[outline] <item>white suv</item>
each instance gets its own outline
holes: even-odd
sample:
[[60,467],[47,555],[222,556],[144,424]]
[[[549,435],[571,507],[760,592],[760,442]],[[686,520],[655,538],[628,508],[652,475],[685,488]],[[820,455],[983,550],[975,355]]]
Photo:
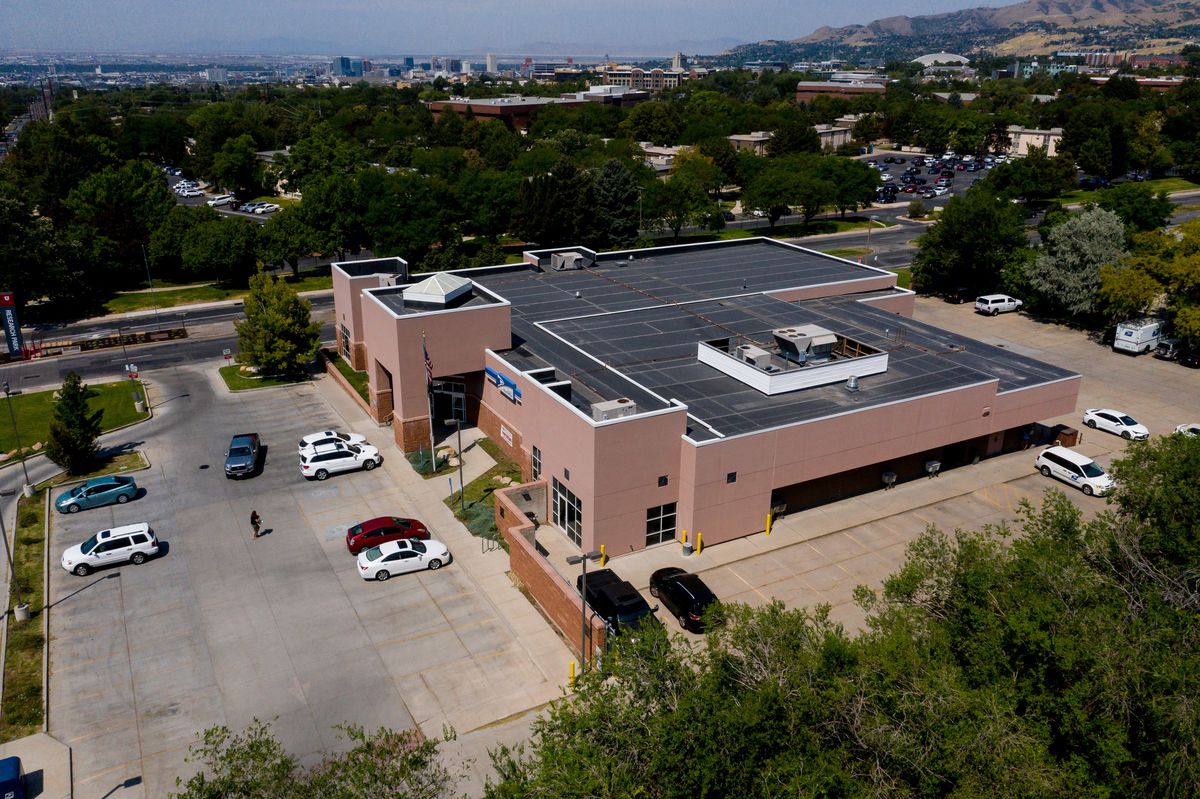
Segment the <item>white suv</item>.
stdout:
[[1114,486],[1114,481],[1093,461],[1074,451],[1062,446],[1053,446],[1040,453],[1035,461],[1035,465],[1044,476],[1054,476],[1076,486],[1085,494],[1090,496],[1107,494]]
[[207,205],[214,208],[231,204],[235,202],[235,198],[231,195],[227,194],[221,194],[207,200]]
[[62,555],[61,564],[64,569],[80,576],[86,576],[98,567],[127,562],[139,565],[159,552],[159,544],[155,535],[146,522],[99,531],[81,544],[69,548]]
[[977,297],[975,304],[975,312],[991,315],[995,315],[1001,312],[1016,311],[1022,306],[1022,301],[1003,294],[994,294]]
[[347,444],[335,443],[314,447],[300,456],[300,472],[305,478],[326,479],[330,474],[361,469],[367,471],[371,470],[382,463],[382,459],[376,447],[370,445]]

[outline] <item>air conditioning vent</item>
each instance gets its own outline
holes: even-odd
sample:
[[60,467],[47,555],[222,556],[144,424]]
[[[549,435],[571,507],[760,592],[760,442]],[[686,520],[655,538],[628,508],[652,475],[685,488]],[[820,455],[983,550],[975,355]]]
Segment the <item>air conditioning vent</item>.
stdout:
[[575,252],[557,252],[551,254],[551,270],[558,271],[578,270],[591,265],[591,260],[581,253]]
[[605,421],[637,415],[637,404],[629,398],[619,398],[619,399],[592,404],[592,416],[595,421]]

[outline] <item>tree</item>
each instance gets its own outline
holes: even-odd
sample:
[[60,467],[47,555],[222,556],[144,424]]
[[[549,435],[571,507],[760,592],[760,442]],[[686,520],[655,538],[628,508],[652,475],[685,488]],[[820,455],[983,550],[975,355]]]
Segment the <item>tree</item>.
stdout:
[[832,186],[832,196],[830,204],[844,216],[847,211],[855,211],[870,204],[876,195],[876,191],[881,182],[880,174],[864,162],[844,157],[831,156],[820,159],[817,163],[817,173]]
[[211,172],[216,184],[241,196],[256,193],[261,188],[262,178],[261,162],[257,159],[254,139],[247,133],[236,138],[226,141],[215,155]]
[[767,154],[772,157],[819,152],[821,148],[820,137],[812,125],[805,120],[793,118],[774,130],[771,138],[767,141],[766,148]]
[[791,203],[797,201],[798,189],[798,175],[794,163],[776,160],[763,167],[749,182],[743,191],[742,200],[743,208],[761,209],[768,219],[769,224],[772,228]]
[[216,210],[205,205],[192,206],[176,205],[151,235],[148,247],[148,258],[156,274],[161,278],[182,279],[185,275],[182,257],[184,242],[189,232],[202,223],[221,220]]
[[638,222],[639,186],[629,170],[618,160],[610,159],[595,177],[593,187],[595,209],[594,232],[594,245],[599,249],[618,249],[632,246],[638,235]]
[[1004,199],[979,191],[969,191],[966,195],[952,198],[943,209],[937,220],[918,240],[918,250],[913,262],[912,275],[914,289],[922,293],[950,294],[964,288],[973,293],[984,293],[996,287],[1005,268],[1020,257],[1020,252],[1027,244],[1022,216],[1018,207]]
[[1100,267],[1098,292],[1096,300],[1096,308],[1112,323],[1140,316],[1148,311],[1163,293],[1163,286],[1150,275],[1139,269],[1129,266],[1104,264]]
[[244,285],[257,267],[257,240],[259,229],[255,223],[235,218],[221,218],[200,223],[188,231],[184,236],[181,256],[182,268],[196,278],[217,280],[228,285]]
[[83,474],[92,470],[97,462],[99,450],[97,439],[101,431],[103,409],[92,411],[88,402],[99,394],[84,383],[76,372],[69,371],[64,381],[55,404],[45,449],[46,456],[69,474]]
[[1165,191],[1154,192],[1147,186],[1136,183],[1121,183],[1099,194],[1096,205],[1117,214],[1125,225],[1130,236],[1134,233],[1152,230],[1166,226],[1169,222],[1175,207]]
[[1012,199],[1021,199],[1027,202],[1046,201],[1057,197],[1075,186],[1075,169],[1072,162],[1060,156],[1048,157],[1044,148],[1032,147],[1025,158],[1011,159],[989,171],[986,182],[996,194]]
[[821,212],[835,201],[837,189],[834,183],[812,174],[801,174],[796,176],[794,186],[794,202],[799,205],[806,225],[810,222],[813,217]]
[[514,221],[515,230],[527,241],[548,247],[579,243],[587,237],[591,223],[592,176],[581,170],[567,159],[561,158],[550,172],[532,177],[521,185],[518,194],[518,203]]
[[299,375],[316,355],[320,345],[320,323],[312,321],[311,305],[308,300],[300,298],[285,282],[266,273],[260,272],[250,279],[250,291],[244,302],[244,320],[235,324],[240,352],[239,360],[269,375]]
[[126,278],[139,282],[144,273],[141,248],[149,243],[151,235],[167,217],[175,203],[158,169],[146,161],[128,161],[119,167],[110,167],[84,178],[68,197],[66,203],[73,215],[73,220],[88,237],[105,240],[101,246],[112,249],[112,264],[102,265],[114,271],[123,271]]
[[672,231],[674,237],[678,238],[680,230],[686,225],[699,222],[708,210],[713,210],[713,204],[701,185],[685,175],[671,177],[665,181],[656,181],[649,186],[645,192],[643,203],[644,217]]
[[353,178],[334,175],[311,176],[306,182],[304,196],[300,207],[303,220],[317,237],[317,250],[324,253],[336,253],[342,261],[347,251],[356,252],[369,243],[364,222],[366,201],[360,186],[368,173],[384,171],[377,169],[364,171]]
[[290,267],[294,275],[298,276],[300,258],[308,256],[317,251],[318,236],[308,225],[301,210],[295,206],[287,206],[272,215],[262,227],[258,237],[259,253],[263,261],[268,263],[285,264]]
[[1119,218],[1110,211],[1095,208],[1072,217],[1052,230],[1044,252],[1032,263],[1027,275],[1030,285],[1047,308],[1073,316],[1091,313],[1095,308],[1100,281],[1100,266],[1118,263],[1124,254],[1124,228]]
[[640,142],[648,141],[656,145],[664,146],[676,144],[682,131],[683,127],[679,112],[675,105],[662,101],[650,101],[635,106],[620,124],[620,132],[627,137]]
[[185,781],[177,777],[175,799],[299,799],[321,797],[332,799],[375,799],[380,796],[401,799],[449,799],[463,772],[445,767],[438,759],[439,738],[426,739],[413,732],[395,732],[384,728],[372,733],[350,724],[339,728],[351,745],[348,751],[332,754],[310,769],[301,769],[296,758],[285,751],[267,725],[256,720],[240,734],[221,726],[205,729],[200,742],[189,749],[188,762],[199,764],[199,771]]

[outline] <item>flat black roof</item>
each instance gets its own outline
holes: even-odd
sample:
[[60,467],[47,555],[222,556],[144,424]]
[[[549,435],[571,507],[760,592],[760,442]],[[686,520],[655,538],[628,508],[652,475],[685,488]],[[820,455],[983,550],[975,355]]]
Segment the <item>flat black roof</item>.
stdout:
[[[686,404],[692,417],[688,434],[698,440],[728,437],[994,380],[1002,392],[1073,377],[1074,373],[885,311],[858,301],[890,293],[874,289],[824,299],[790,302],[766,296],[763,292],[866,280],[880,276],[881,270],[764,238],[598,255],[587,269],[560,271],[527,265],[456,272],[512,303],[513,347],[502,355],[520,371],[552,367],[558,380],[572,380],[572,403],[587,415],[593,402],[628,396],[643,410],[664,409],[676,401]],[[741,335],[769,343],[772,329],[811,323],[890,353],[887,372],[860,378],[860,391],[850,394],[840,383],[769,396],[697,360],[698,342]]]
[[[548,323],[549,331],[600,360],[662,398],[686,403],[690,414],[727,437],[909,399],[997,379],[999,393],[1072,377],[1074,373],[873,307],[852,296],[790,302],[760,295]],[[739,336],[770,344],[774,328],[814,324],[888,353],[888,371],[859,378],[860,391],[850,394],[841,382],[770,396],[697,360],[698,341]],[[698,441],[717,437],[701,424],[689,434]]]

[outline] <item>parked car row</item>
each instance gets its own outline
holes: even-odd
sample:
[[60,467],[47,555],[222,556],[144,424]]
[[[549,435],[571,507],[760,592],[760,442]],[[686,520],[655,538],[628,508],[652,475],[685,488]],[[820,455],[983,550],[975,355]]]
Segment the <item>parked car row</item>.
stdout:
[[[632,584],[607,568],[581,575],[576,582],[577,590],[594,613],[602,619],[611,635],[620,635],[638,630],[647,624],[657,623],[658,606],[650,607]],[[702,634],[711,616],[706,616],[706,611],[720,602],[700,577],[677,567],[668,567],[654,571],[650,578],[649,591],[652,597],[659,599],[684,630]]]

